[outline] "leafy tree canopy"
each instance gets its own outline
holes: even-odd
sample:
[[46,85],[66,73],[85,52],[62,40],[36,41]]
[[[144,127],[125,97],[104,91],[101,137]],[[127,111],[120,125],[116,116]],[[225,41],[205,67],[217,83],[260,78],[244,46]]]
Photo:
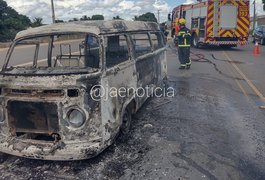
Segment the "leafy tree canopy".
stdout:
[[124,20],[117,15],[116,17],[113,17],[113,20]]
[[91,19],[92,20],[104,20],[104,16],[102,15],[93,15]]
[[64,21],[59,19],[55,20],[55,23],[64,23]]
[[157,22],[157,20],[154,14],[155,13],[151,13],[150,12],[143,14],[139,16],[135,16],[134,19],[136,21],[146,21]]
[[84,17],[83,15],[81,19],[80,17],[80,21],[92,20],[91,19],[91,18],[86,15],[84,15]]
[[31,26],[34,27],[38,27],[43,25],[42,20],[43,22],[43,19],[39,17],[35,18],[32,20]]
[[13,8],[9,7],[5,1],[4,0],[0,0],[0,41],[8,41],[12,40],[17,32],[28,28],[29,26],[30,28],[31,23],[30,19],[26,16],[18,14]]

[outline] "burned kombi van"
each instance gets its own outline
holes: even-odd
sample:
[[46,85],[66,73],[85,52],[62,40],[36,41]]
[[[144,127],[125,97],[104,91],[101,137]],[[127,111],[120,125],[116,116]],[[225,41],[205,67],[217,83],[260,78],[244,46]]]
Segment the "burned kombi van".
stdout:
[[138,110],[147,98],[141,90],[136,96],[136,90],[146,86],[151,87],[160,85],[166,76],[166,52],[164,38],[156,23],[124,21],[118,20],[114,21],[88,21],[54,24],[26,30],[18,33],[8,52],[3,66],[0,73],[0,152],[31,158],[53,160],[69,160],[86,159],[97,155],[113,142],[119,132],[126,133],[130,124],[132,114]]

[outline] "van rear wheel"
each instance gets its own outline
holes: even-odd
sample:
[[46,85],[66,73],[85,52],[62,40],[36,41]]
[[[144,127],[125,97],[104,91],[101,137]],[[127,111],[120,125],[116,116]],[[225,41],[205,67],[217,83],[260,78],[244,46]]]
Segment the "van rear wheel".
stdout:
[[120,133],[123,135],[127,135],[129,133],[131,124],[132,117],[131,112],[128,108],[126,108],[123,114],[122,119],[122,124],[120,129]]

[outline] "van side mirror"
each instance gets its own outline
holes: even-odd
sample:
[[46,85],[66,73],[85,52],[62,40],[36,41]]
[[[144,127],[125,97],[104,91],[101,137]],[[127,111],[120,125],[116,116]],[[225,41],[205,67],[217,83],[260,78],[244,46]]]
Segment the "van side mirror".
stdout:
[[79,48],[81,49],[85,48],[85,41],[81,41],[83,42],[79,44]]
[[171,14],[169,12],[168,17],[168,21],[171,21]]

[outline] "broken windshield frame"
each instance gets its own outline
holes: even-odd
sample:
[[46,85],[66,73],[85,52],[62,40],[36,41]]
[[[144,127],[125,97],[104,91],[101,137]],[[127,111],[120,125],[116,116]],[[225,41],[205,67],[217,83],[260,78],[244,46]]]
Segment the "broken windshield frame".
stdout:
[[[58,33],[56,34],[45,34],[37,36],[33,36],[22,38],[14,42],[9,50],[4,64],[0,74],[7,75],[21,75],[26,76],[33,75],[53,75],[76,74],[82,74],[98,72],[101,68],[102,57],[101,56],[101,45],[100,41],[98,37],[92,34],[84,33]],[[15,52],[24,50],[27,55],[26,60],[22,61],[18,54]],[[17,63],[19,59],[21,62]]]

